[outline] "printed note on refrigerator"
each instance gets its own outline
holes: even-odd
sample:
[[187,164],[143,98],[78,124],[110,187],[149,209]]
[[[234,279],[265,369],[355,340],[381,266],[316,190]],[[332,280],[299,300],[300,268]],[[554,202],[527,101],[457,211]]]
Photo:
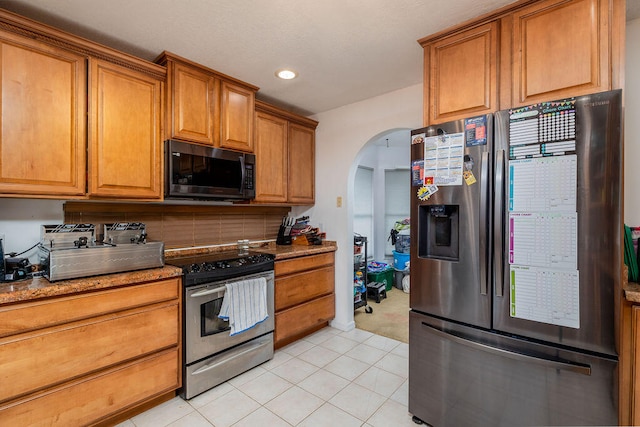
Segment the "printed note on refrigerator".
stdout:
[[509,212],[575,212],[577,208],[577,157],[575,154],[566,156],[533,158],[509,161]]
[[575,98],[560,101],[546,102],[510,110],[509,133],[509,160],[534,157],[576,154],[576,121]]
[[427,137],[424,141],[424,178],[425,184],[434,184],[438,186],[445,186],[462,185],[463,177],[464,133],[457,133],[431,137]]
[[577,270],[577,212],[544,212],[542,213],[509,213],[509,264],[513,264]]
[[578,329],[580,325],[579,294],[579,275],[577,270],[557,270],[528,266],[521,266],[511,265],[510,270],[510,313],[512,317]]

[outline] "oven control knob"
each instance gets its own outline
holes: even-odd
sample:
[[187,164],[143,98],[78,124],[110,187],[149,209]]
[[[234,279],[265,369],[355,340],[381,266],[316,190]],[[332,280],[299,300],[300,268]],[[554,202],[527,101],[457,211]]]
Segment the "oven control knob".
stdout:
[[207,271],[211,271],[215,270],[215,266],[214,264],[210,262],[205,262],[207,263],[203,263],[204,270]]
[[189,269],[191,273],[196,273],[200,271],[201,267],[199,264],[191,264],[190,269]]

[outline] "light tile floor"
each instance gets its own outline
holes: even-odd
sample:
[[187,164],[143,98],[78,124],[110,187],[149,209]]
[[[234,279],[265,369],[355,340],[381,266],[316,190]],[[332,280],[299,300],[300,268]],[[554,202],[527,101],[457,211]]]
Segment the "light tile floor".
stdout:
[[118,427],[209,427],[280,426],[337,427],[363,426],[368,427],[415,426],[407,409],[408,389],[408,344],[357,329],[347,332],[328,327],[277,351],[273,359],[188,401],[177,397],[118,425]]

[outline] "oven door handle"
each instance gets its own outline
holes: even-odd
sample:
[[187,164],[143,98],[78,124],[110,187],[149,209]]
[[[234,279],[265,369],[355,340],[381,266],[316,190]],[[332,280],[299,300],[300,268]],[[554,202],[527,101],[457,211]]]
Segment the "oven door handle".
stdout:
[[208,289],[197,292],[190,295],[190,297],[196,298],[217,293],[224,292],[226,291],[226,286],[223,286],[212,289]]

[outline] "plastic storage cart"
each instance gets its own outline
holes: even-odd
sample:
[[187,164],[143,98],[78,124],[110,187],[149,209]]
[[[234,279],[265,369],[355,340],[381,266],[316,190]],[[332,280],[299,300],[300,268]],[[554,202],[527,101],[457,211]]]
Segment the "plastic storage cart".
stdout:
[[367,303],[367,286],[368,282],[367,273],[367,237],[356,235],[354,237],[354,310],[364,306],[366,313],[372,313],[373,309]]

